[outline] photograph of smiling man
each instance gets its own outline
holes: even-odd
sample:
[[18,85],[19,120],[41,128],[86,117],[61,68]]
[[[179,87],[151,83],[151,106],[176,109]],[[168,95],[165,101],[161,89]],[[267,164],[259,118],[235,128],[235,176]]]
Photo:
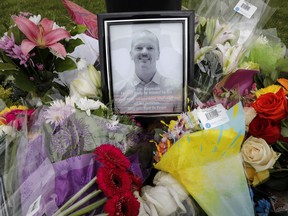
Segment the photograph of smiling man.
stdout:
[[[119,81],[116,80],[113,88],[114,102],[114,106],[121,113],[129,113],[133,114],[146,113],[180,113],[183,109],[183,83],[181,82],[182,76],[182,72],[181,67],[173,73],[167,73],[158,69],[157,64],[161,56],[161,46],[158,37],[150,29],[143,29],[133,32],[130,47],[129,55],[133,63],[133,72],[126,77]],[[173,66],[173,62],[180,60],[172,59],[172,61],[166,61],[166,71]],[[181,55],[176,55],[176,58],[181,58]]]

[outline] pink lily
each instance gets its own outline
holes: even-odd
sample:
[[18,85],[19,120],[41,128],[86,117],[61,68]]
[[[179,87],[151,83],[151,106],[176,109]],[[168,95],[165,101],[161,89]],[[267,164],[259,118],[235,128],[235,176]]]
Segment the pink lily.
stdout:
[[17,16],[12,16],[13,19],[19,29],[27,38],[23,40],[21,44],[21,48],[22,52],[26,55],[35,47],[44,48],[50,48],[52,52],[61,58],[64,58],[67,54],[65,48],[62,44],[57,42],[66,38],[70,38],[70,33],[64,29],[61,28],[53,29],[54,22],[46,18],[45,18],[37,25],[30,20],[22,16],[21,17]]

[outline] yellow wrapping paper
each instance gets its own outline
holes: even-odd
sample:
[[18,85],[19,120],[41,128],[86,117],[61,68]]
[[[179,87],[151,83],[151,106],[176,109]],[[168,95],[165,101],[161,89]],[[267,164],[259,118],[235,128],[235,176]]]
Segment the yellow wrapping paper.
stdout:
[[225,124],[215,128],[201,131],[186,135],[176,142],[154,167],[157,169],[168,172],[174,176],[187,190],[194,198],[208,215],[222,216],[245,215],[245,216],[254,215],[253,204],[249,194],[249,191],[242,163],[240,152],[241,145],[244,138],[245,131],[244,112],[241,104],[239,103],[227,111],[230,121]]

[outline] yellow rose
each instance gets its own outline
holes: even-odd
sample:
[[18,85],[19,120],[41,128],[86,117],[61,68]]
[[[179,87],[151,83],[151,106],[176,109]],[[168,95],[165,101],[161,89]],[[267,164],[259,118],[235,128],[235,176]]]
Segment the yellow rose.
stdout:
[[279,88],[283,88],[279,85],[271,85],[264,88],[260,88],[262,89],[257,90],[255,94],[257,98],[262,95],[268,93],[275,93],[275,94],[281,89]]
[[241,150],[241,153],[243,158],[245,162],[246,163],[253,167],[256,171],[256,172],[260,172],[264,170],[271,169],[277,160],[279,158],[280,154],[275,152],[266,142],[264,139],[251,136],[243,143]]
[[248,165],[246,167],[245,165],[246,176],[250,184],[255,187],[260,184],[264,182],[265,181],[269,178],[270,174],[268,170],[265,170],[260,172],[256,172],[256,170],[252,167]]

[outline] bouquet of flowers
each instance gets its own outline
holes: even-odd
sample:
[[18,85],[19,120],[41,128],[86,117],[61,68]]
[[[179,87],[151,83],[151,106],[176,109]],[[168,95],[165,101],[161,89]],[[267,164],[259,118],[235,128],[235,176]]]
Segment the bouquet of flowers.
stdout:
[[[0,89],[1,104],[0,121],[0,157],[6,163],[0,165],[0,182],[4,189],[4,204],[2,209],[6,209],[13,215],[128,215],[217,215],[232,215],[238,212],[248,215],[265,215],[287,211],[285,204],[279,209],[287,193],[287,112],[287,59],[285,55],[286,48],[274,33],[260,30],[273,11],[262,1],[253,0],[250,4],[258,7],[251,19],[239,14],[234,8],[237,3],[233,0],[202,1],[196,12],[195,47],[195,78],[189,86],[194,95],[191,99],[194,103],[186,112],[166,123],[152,125],[146,130],[131,116],[116,114],[108,104],[102,104],[101,75],[93,65],[98,57],[89,43],[97,44],[97,34],[96,17],[66,0],[64,4],[77,22],[92,27],[74,26],[69,30],[56,26],[53,21],[25,14],[13,16],[14,24],[0,41],[1,59],[0,68],[7,78]],[[89,62],[82,61],[84,51],[93,50],[93,60]],[[9,99],[19,88],[24,90],[23,100]],[[81,11],[93,19],[92,24],[81,18]],[[30,99],[36,96],[42,99],[32,103]],[[86,29],[90,36],[82,34]],[[244,23],[249,21],[248,29]]]
[[63,71],[70,70],[77,68],[76,59],[73,59],[68,53],[72,53],[77,46],[82,44],[82,41],[78,38],[71,38],[74,36],[85,31],[86,27],[82,26],[73,25],[70,30],[59,26],[53,21],[46,18],[42,19],[40,15],[35,16],[29,13],[20,13],[22,14],[12,16],[14,23],[0,40],[0,69],[2,75],[8,80],[13,80],[13,85],[27,93],[31,93],[34,97],[43,97],[49,90],[56,89],[63,95],[68,95],[69,93],[66,86],[58,79],[58,73]]

